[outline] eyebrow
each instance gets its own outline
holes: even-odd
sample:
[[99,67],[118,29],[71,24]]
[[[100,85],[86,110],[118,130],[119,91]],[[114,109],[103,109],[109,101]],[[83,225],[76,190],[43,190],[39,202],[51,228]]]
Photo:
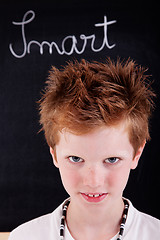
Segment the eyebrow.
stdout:
[[[121,151],[120,153],[116,152],[112,154],[112,153],[107,154],[109,153],[107,153],[102,155],[102,157],[100,157],[102,161],[109,158],[116,157],[122,159],[123,159],[127,157],[129,157],[126,151]],[[84,155],[78,154],[74,154],[74,151],[72,154],[72,151],[68,151],[68,153],[66,153],[62,156],[65,158],[70,157],[68,156],[73,156],[78,157],[85,160],[87,157],[83,156],[85,157],[81,157]]]

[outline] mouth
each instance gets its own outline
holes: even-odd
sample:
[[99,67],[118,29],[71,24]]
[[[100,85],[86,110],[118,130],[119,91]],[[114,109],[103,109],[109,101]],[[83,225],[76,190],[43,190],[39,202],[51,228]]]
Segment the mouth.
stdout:
[[108,193],[81,193],[81,195],[86,201],[96,203],[101,202],[104,198],[105,200],[105,196],[106,197]]

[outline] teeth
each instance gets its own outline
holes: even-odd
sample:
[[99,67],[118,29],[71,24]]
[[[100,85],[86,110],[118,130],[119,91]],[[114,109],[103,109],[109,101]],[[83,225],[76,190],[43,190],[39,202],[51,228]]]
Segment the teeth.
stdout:
[[95,197],[99,197],[101,195],[99,194],[95,195],[93,196]]
[[90,197],[94,197],[94,195],[90,194],[87,195]]
[[87,196],[92,197],[98,197],[102,195],[104,194],[96,194],[94,195],[90,194],[86,194]]

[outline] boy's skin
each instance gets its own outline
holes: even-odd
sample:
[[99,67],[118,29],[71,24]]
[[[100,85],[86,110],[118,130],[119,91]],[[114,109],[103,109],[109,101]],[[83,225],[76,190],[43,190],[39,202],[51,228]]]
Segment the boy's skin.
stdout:
[[[71,198],[71,202],[68,208],[66,222],[71,234],[75,240],[79,240],[83,239],[88,240],[104,240],[111,239],[119,230],[122,215],[124,208],[124,204],[122,199],[122,195],[128,180],[130,170],[136,168],[144,147],[145,145],[145,141],[134,155],[134,150],[129,140],[127,122],[123,120],[118,125],[110,127],[105,125],[94,129],[93,131],[86,134],[76,135],[64,129],[59,133],[60,139],[54,150],[50,146],[50,150],[55,166],[59,168],[60,173],[62,180],[64,186]],[[84,194],[89,194],[93,195],[104,194],[99,197],[89,197]]]

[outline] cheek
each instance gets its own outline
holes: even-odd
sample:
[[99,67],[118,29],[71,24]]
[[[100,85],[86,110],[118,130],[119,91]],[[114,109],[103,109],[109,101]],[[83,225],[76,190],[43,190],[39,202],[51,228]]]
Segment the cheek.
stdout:
[[125,188],[129,177],[130,169],[128,168],[121,168],[123,169],[118,169],[114,170],[109,173],[107,178],[108,186],[110,190],[115,192],[118,193],[122,193],[124,189]]
[[70,170],[66,168],[64,168],[62,167],[60,171],[61,178],[63,185],[65,189],[68,192],[69,196],[71,192],[74,191],[75,188],[79,185],[80,181],[81,180],[77,171]]

